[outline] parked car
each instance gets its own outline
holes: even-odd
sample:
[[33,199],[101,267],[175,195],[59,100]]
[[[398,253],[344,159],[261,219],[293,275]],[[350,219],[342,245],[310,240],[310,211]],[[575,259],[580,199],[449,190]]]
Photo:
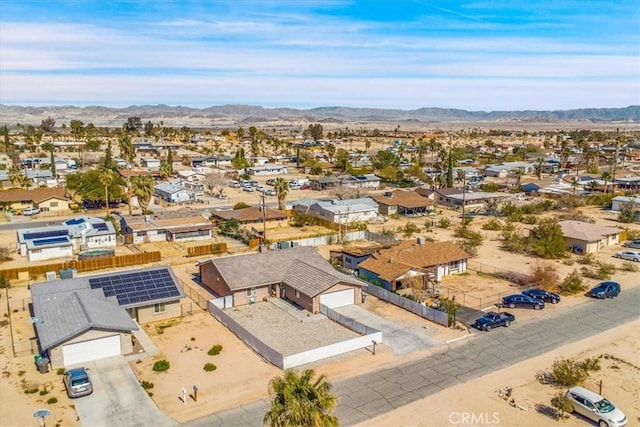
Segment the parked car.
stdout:
[[302,184],[304,185],[300,186],[300,190],[306,190],[310,189],[310,186],[307,184]]
[[93,391],[92,384],[88,374],[85,368],[82,367],[65,371],[63,375],[63,380],[67,393],[70,398],[82,397],[91,394]]
[[265,187],[261,185],[257,185],[255,188],[255,190],[259,192],[263,192],[265,191]]
[[275,179],[270,178],[272,179],[267,179],[265,183],[266,185],[270,185],[271,186],[275,185]]
[[[614,256],[617,258],[633,261],[638,262],[640,262],[640,251],[619,251],[621,252],[616,252]],[[27,215],[26,212],[25,210],[25,215]]]
[[617,297],[621,292],[621,288],[619,283],[611,281],[606,281],[600,283],[589,291],[588,295],[592,297],[601,299]]
[[549,303],[554,304],[558,303],[561,299],[560,295],[556,293],[551,292],[540,289],[529,289],[522,292],[522,294],[526,295],[532,298],[542,300]]
[[246,185],[248,186],[243,186],[243,191],[248,192],[253,192],[255,191],[253,187]]
[[623,427],[627,425],[627,418],[624,413],[611,402],[602,396],[596,393],[582,387],[573,387],[567,391],[566,396],[571,402],[573,406],[573,412],[579,414],[588,419],[598,423],[599,427]]
[[265,191],[265,195],[270,196],[275,196],[277,195],[276,191],[272,189],[269,189]]
[[624,243],[623,246],[630,248],[640,249],[640,240],[632,240]]
[[545,305],[544,301],[540,299],[535,299],[529,296],[522,294],[513,294],[515,295],[510,295],[503,298],[502,303],[503,306],[511,308],[532,308],[536,310],[543,309]]
[[231,181],[230,186],[230,187],[235,188],[241,188],[241,184],[239,182],[235,181]]
[[480,330],[489,332],[492,328],[500,326],[509,327],[511,322],[515,321],[515,316],[509,313],[505,312],[497,313],[499,312],[487,312],[482,317],[478,318],[472,326]]
[[23,214],[26,216],[36,215],[36,214],[40,213],[40,209],[38,208],[26,208],[25,210],[24,208]]

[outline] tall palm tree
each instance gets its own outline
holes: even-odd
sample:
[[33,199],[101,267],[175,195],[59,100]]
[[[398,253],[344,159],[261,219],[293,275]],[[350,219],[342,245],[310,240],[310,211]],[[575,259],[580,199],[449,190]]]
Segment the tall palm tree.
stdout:
[[604,182],[605,190],[605,194],[608,193],[608,185],[607,187],[608,182],[612,182],[613,178],[612,179],[612,174],[609,172],[604,172],[601,176],[601,178]]
[[107,215],[109,215],[109,188],[115,179],[115,173],[113,170],[106,168],[101,168],[99,175],[99,179],[100,183],[104,186],[105,194],[105,201],[106,205]]
[[289,184],[285,178],[280,177],[275,179],[274,185],[274,189],[276,193],[277,198],[280,211],[285,209],[285,200],[287,195],[289,191]]
[[331,392],[332,386],[327,380],[325,375],[321,375],[314,379],[315,373],[313,369],[306,369],[300,373],[290,370],[285,371],[283,375],[272,379],[269,383],[269,391],[272,398],[270,410],[264,416],[263,423],[272,427],[297,426],[320,427],[329,427],[338,426],[338,418],[331,414],[337,404],[337,398]]
[[9,174],[9,179],[13,186],[23,186],[24,176],[20,168],[14,164],[10,167]]
[[[119,148],[120,156],[130,165],[134,162],[135,158],[135,149],[129,136],[124,134],[119,141]],[[128,208],[128,212],[130,216],[132,213],[132,208],[131,201],[132,193],[131,176],[127,173],[126,182],[127,190]]]
[[154,181],[152,177],[148,175],[141,175],[130,178],[133,186],[133,193],[137,198],[139,204],[143,211],[143,213],[148,210],[149,203],[153,195],[154,187]]

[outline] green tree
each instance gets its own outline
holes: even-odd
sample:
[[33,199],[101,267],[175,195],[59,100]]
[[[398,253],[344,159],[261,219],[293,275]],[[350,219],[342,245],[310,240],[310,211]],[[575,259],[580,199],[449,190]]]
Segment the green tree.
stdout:
[[42,131],[46,133],[50,133],[54,132],[55,128],[55,126],[56,120],[49,116],[47,119],[43,119],[41,122],[40,128]]
[[620,204],[620,209],[618,217],[618,221],[625,223],[634,223],[636,218],[635,205],[633,202],[625,202]]
[[351,169],[349,152],[345,149],[339,148],[335,155],[335,166],[343,171],[343,172],[348,173]]
[[305,426],[310,427],[333,427],[339,425],[337,417],[331,414],[337,404],[337,398],[331,392],[332,386],[327,380],[325,375],[320,375],[316,379],[314,369],[306,369],[300,373],[292,370],[285,371],[283,375],[272,379],[269,383],[269,392],[272,400],[269,410],[264,416],[263,423],[271,427]]
[[454,184],[453,183],[454,178],[453,175],[453,154],[451,148],[447,157],[447,161],[446,182],[446,187],[449,188],[453,188]]
[[545,218],[540,220],[539,224],[531,232],[531,236],[533,240],[532,246],[537,256],[544,258],[549,258],[553,259],[563,257],[566,251],[566,247],[562,230],[558,222],[555,218]]
[[148,209],[149,203],[154,193],[154,182],[152,177],[148,175],[139,175],[131,177],[131,184],[133,188],[132,194],[137,197],[139,204],[144,214]]
[[321,124],[310,124],[307,129],[303,132],[303,136],[312,138],[315,142],[316,142],[323,138],[323,128]]
[[100,183],[104,186],[105,198],[105,203],[108,216],[109,214],[109,188],[115,180],[115,172],[111,169],[104,167],[99,172],[99,179]]
[[328,143],[325,148],[329,162],[332,162],[336,154],[336,147],[334,144]]
[[173,150],[170,148],[169,148],[167,156],[166,162],[168,166],[169,175],[173,175],[174,170],[173,169],[173,161],[174,163],[173,154]]
[[[133,164],[135,159],[135,150],[131,138],[127,135],[122,135],[119,141],[119,149],[120,155],[127,163],[129,165]],[[131,175],[127,173],[126,182],[127,193],[128,207],[128,212],[130,216],[132,213],[132,206],[131,201],[132,195],[132,190]]]
[[288,194],[289,190],[289,184],[285,178],[280,177],[275,179],[274,186],[274,190],[276,193],[278,204],[280,210],[285,210],[285,199]]
[[[605,190],[605,194],[609,192],[608,189],[608,183],[611,182],[612,182],[612,174],[609,172],[604,172],[603,174],[602,172],[601,178],[604,182]],[[613,193],[613,188],[612,191]]]

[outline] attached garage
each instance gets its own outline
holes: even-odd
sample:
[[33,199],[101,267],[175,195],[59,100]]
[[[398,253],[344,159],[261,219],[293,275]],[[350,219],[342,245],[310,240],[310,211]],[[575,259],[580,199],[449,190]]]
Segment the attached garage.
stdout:
[[335,308],[355,304],[355,290],[352,288],[343,290],[324,294],[320,295],[320,304],[326,306],[330,308]]
[[75,365],[84,363],[88,361],[115,356],[122,354],[120,334],[116,334],[107,337],[62,345],[63,362],[65,366]]

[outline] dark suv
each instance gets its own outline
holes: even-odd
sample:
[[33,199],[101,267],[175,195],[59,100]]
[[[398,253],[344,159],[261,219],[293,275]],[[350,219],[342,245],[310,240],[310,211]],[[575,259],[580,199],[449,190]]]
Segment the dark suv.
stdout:
[[621,288],[619,283],[610,281],[606,281],[600,283],[595,287],[590,290],[588,295],[592,297],[601,299],[617,297],[621,292]]
[[561,299],[560,295],[556,293],[551,292],[540,289],[529,289],[523,291],[522,294],[526,295],[532,298],[542,300],[549,303],[554,304],[558,303]]

